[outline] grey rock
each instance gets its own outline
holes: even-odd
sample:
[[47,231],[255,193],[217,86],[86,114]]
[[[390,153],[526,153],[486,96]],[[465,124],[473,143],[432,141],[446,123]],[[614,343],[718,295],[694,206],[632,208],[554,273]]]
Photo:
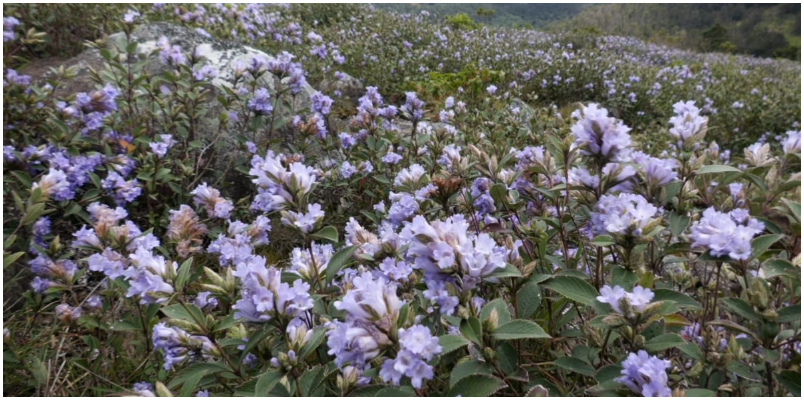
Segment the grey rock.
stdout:
[[343,73],[342,79],[337,79],[331,76],[327,76],[319,85],[319,89],[326,94],[331,95],[337,91],[341,93],[341,98],[351,102],[356,105],[357,104],[357,100],[365,94],[365,87],[361,81],[345,73]]
[[[251,47],[235,42],[209,38],[191,29],[168,23],[157,22],[138,26],[130,35],[130,40],[137,43],[137,56],[148,60],[144,68],[150,75],[158,75],[168,69],[153,52],[158,49],[157,42],[164,36],[171,45],[178,45],[186,52],[191,52],[206,59],[205,64],[210,66],[218,75],[210,81],[215,88],[230,87],[234,76],[233,65],[239,62],[247,64],[253,57],[261,57],[267,61],[274,60],[273,56]],[[60,66],[71,69],[75,75],[56,90],[56,97],[65,97],[80,92],[89,92],[101,86],[93,80],[91,70],[99,71],[105,68],[103,58],[97,49],[89,49],[70,59],[47,59],[34,62],[21,72],[32,76],[33,82],[39,82],[56,77],[51,69]],[[283,107],[276,119],[285,118],[310,106],[310,97],[315,91],[309,84],[305,84],[297,95],[287,94],[285,100],[292,107]],[[213,92],[209,99],[206,116],[199,126],[199,138],[210,138],[217,131],[219,115],[222,111]],[[107,39],[107,47],[113,53],[125,47],[127,42],[125,33],[120,32],[110,35]],[[278,77],[266,72],[260,84],[273,94],[279,81]]]

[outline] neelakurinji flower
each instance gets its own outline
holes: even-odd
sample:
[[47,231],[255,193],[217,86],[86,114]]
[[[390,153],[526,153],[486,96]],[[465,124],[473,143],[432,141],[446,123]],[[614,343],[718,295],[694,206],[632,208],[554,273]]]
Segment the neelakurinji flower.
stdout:
[[751,216],[747,210],[738,208],[728,213],[718,212],[713,206],[703,212],[701,219],[692,225],[690,237],[693,241],[691,247],[706,247],[712,256],[716,257],[727,256],[736,260],[746,260],[750,258],[752,249],[751,244],[752,238],[764,230],[764,224]]
[[668,377],[666,371],[671,366],[670,362],[660,359],[655,356],[649,356],[645,350],[640,350],[636,353],[630,353],[622,365],[621,376],[614,380],[625,385],[635,393],[640,394],[646,397],[671,397],[671,391],[668,387]]

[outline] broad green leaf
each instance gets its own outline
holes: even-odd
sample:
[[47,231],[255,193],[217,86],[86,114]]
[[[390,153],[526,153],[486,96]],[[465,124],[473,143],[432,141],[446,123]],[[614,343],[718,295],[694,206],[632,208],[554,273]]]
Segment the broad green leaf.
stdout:
[[794,397],[801,397],[801,376],[800,372],[788,370],[782,372],[777,374],[777,378],[780,384]]
[[600,383],[612,380],[621,376],[622,366],[617,364],[613,364],[602,367],[594,373],[595,379]]
[[493,271],[488,277],[502,278],[517,277],[522,277],[522,273],[514,266],[510,264],[506,264],[505,268],[499,268]]
[[542,286],[558,293],[574,301],[587,305],[592,305],[598,295],[597,290],[590,284],[586,281],[576,277],[564,276],[558,276],[542,283]]
[[[391,386],[389,387],[385,387],[375,393],[374,397],[414,397],[416,392],[413,392],[412,387],[407,386],[405,387],[395,387]],[[410,389],[410,391],[404,390],[402,389],[405,388]]]
[[18,253],[10,254],[5,254],[4,252],[3,259],[3,269],[5,270],[8,266],[12,264],[23,255],[26,254],[23,252],[16,252]]
[[754,257],[758,257],[764,253],[775,243],[784,237],[784,235],[778,234],[770,234],[766,235],[760,236],[752,240],[751,247],[752,245],[752,254]]
[[464,377],[475,374],[484,374],[493,375],[494,373],[492,366],[482,361],[474,360],[470,360],[458,364],[454,366],[450,375],[450,388],[451,388]]
[[344,267],[350,264],[353,258],[354,253],[359,247],[359,245],[354,245],[342,249],[335,253],[329,261],[326,268],[326,278],[328,282],[331,282],[339,271]]
[[463,397],[486,397],[496,392],[501,388],[506,386],[504,382],[495,376],[483,374],[473,374],[465,377],[458,381],[447,394],[447,397],[455,397],[459,395]]
[[742,173],[742,171],[734,167],[727,165],[707,165],[700,168],[696,173],[697,175],[710,174],[724,173],[731,172]]
[[756,322],[760,322],[763,320],[762,316],[755,311],[750,305],[743,300],[738,298],[725,298],[721,300],[727,308],[743,317],[751,320]]
[[679,307],[692,310],[700,310],[702,305],[688,295],[669,289],[655,289],[653,301],[671,301],[676,303]]
[[541,292],[538,285],[532,282],[529,282],[518,289],[517,296],[517,317],[528,318],[538,309],[541,303]]
[[788,261],[783,259],[776,258],[772,258],[765,261],[762,265],[765,279],[770,279],[779,276],[800,277],[801,273],[801,270]]
[[700,348],[697,343],[685,343],[676,346],[680,351],[689,357],[694,359],[698,361],[703,361],[703,354]]
[[595,370],[592,366],[585,362],[577,358],[571,357],[562,356],[554,360],[553,364],[557,366],[572,372],[578,373],[586,376],[593,377],[595,376]]
[[727,370],[745,379],[753,381],[761,381],[761,376],[750,367],[744,363],[736,361],[732,361],[727,367]]
[[467,338],[476,344],[482,345],[482,329],[481,322],[475,317],[470,316],[468,319],[464,319],[461,321],[460,328],[461,333]]
[[801,304],[795,304],[778,310],[778,316],[776,322],[786,323],[787,322],[795,322],[801,320]]
[[687,227],[689,225],[690,219],[689,217],[684,215],[680,215],[673,211],[669,216],[669,227],[673,236],[676,237],[680,235]]
[[667,333],[655,337],[649,340],[645,343],[644,348],[649,352],[653,353],[665,350],[674,347],[687,343],[678,335],[674,333]]
[[685,390],[685,397],[716,397],[717,393],[713,390],[698,388],[690,389]]
[[310,236],[314,238],[323,239],[329,241],[333,243],[338,243],[338,232],[336,228],[332,226],[326,226],[317,232]]
[[506,303],[503,299],[495,299],[485,304],[482,309],[480,315],[480,319],[481,323],[487,319],[488,319],[492,312],[492,310],[497,310],[498,326],[506,323],[511,321],[511,316]]
[[520,320],[513,320],[500,326],[492,332],[492,336],[496,339],[501,340],[530,339],[536,339],[551,338],[539,325],[532,321],[519,319]]
[[605,235],[601,235],[594,237],[590,243],[595,246],[603,247],[608,246],[615,244],[615,243],[611,236]]
[[801,222],[801,203],[797,203],[784,198],[782,198],[782,201],[785,205],[790,211],[795,220],[799,223]]
[[439,337],[439,344],[442,348],[442,354],[447,354],[466,346],[470,343],[468,340],[461,336],[457,335],[444,335]]
[[190,276],[190,271],[192,267],[193,260],[192,256],[182,263],[177,272],[177,275],[175,285],[177,291],[181,292],[186,284]]

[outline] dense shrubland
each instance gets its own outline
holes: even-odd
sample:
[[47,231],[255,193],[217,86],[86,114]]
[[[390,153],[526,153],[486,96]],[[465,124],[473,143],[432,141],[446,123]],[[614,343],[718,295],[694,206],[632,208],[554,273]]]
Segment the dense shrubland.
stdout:
[[[625,38],[543,34],[535,31],[449,28],[420,15],[394,15],[361,6],[151,5],[136,8],[85,7],[87,21],[107,21],[81,32],[44,31],[36,24],[60,8],[17,6],[4,9],[4,394],[11,395],[368,395],[422,396],[459,395],[800,395],[800,66],[790,62],[678,51]],[[60,47],[52,38],[94,35],[124,32],[89,44],[104,58],[104,68],[93,72],[94,89],[62,96],[59,89],[75,77],[63,70],[38,80],[25,74],[26,64],[40,57],[76,51]],[[245,43],[275,57],[253,57],[219,72],[204,51],[161,40],[144,55],[134,39],[137,27],[158,21],[184,26],[203,36]],[[367,85],[354,101],[338,91],[307,91],[349,74]],[[297,109],[297,100],[308,96],[306,109]]]

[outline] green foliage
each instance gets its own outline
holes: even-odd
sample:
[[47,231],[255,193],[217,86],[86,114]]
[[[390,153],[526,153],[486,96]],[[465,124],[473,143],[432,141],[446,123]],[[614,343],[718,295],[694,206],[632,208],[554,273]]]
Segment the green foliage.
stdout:
[[479,28],[479,25],[472,20],[466,13],[459,13],[452,16],[446,16],[445,18],[448,25],[454,29],[463,30],[473,30]]

